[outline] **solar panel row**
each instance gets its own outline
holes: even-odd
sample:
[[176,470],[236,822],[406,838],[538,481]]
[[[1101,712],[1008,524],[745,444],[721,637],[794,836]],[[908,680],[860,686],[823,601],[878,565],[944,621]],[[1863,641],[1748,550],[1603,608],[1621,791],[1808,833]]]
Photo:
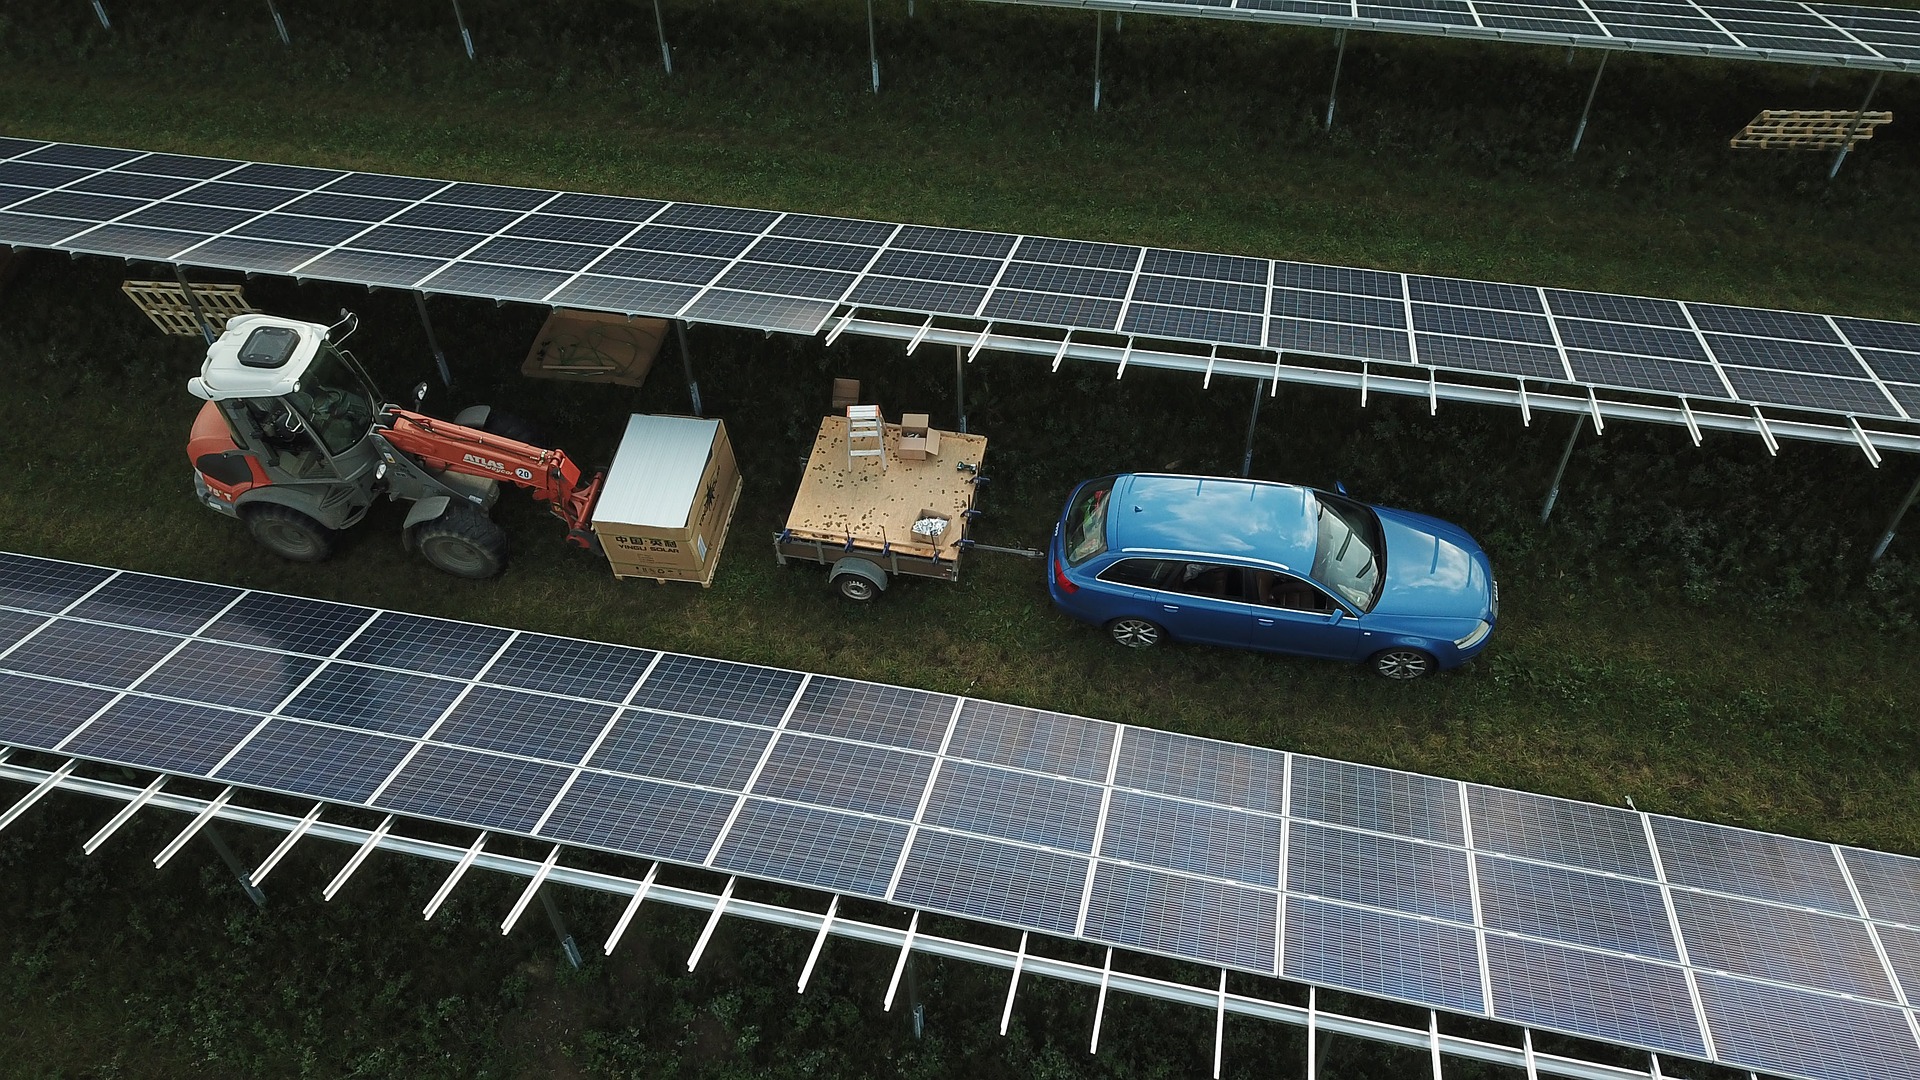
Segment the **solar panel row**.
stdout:
[[1911,10],[1773,0],[1544,0],[1348,0],[996,0],[1000,2],[1243,19],[1349,29],[1486,38],[1576,46],[1897,71],[1920,70],[1920,16]]
[[1920,1055],[1907,1002],[1920,992],[1920,860],[920,691],[8,555],[0,556],[0,744],[134,766],[801,885],[1799,1077],[1920,1077]]
[[1524,286],[1170,250],[274,165],[0,138],[0,243],[812,334],[839,313],[861,308],[1008,326],[1305,354],[1351,361],[1844,415],[1920,422],[1920,325]]

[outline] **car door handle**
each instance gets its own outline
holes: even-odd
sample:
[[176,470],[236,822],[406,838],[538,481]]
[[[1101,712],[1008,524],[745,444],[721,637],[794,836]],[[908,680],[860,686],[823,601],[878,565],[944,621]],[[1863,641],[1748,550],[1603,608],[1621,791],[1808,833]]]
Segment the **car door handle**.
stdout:
[[1256,620],[1257,624],[1261,626],[1272,626],[1276,624],[1276,619],[1261,617]]
[[1171,612],[1180,611],[1180,605],[1167,604],[1162,605],[1163,610]]

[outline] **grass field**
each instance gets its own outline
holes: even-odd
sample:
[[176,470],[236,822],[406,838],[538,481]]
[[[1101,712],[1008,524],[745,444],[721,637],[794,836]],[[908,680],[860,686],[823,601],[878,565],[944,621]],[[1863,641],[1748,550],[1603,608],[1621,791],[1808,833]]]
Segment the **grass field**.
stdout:
[[[261,11],[185,2],[163,16],[122,4],[110,39],[76,10],[0,13],[0,133],[1250,253],[1886,317],[1919,319],[1920,141],[1891,126],[1826,185],[1824,157],[1733,155],[1723,140],[1759,108],[1857,106],[1863,77],[1629,56],[1612,60],[1581,157],[1564,155],[1592,67],[1557,50],[1358,38],[1349,51],[1334,133],[1318,129],[1332,57],[1326,34],[1136,18],[1106,38],[1103,112],[1090,112],[1091,18],[948,3],[882,11],[883,94],[866,93],[863,9],[843,2],[665,6],[677,74],[662,77],[648,9],[622,3],[464,4],[482,55],[470,65],[441,5],[418,2],[372,17],[282,3],[299,48],[282,51]],[[868,609],[834,602],[816,571],[776,568],[768,551],[832,376],[862,377],[888,407],[954,415],[949,355],[695,329],[692,351],[709,413],[727,419],[748,486],[713,590],[615,583],[525,499],[504,499],[516,560],[502,580],[477,585],[438,576],[399,551],[396,512],[378,516],[319,568],[275,562],[190,498],[182,452],[197,348],[158,336],[117,292],[125,267],[42,256],[1,299],[0,548],[938,689],[1588,799],[1920,854],[1913,733],[1919,524],[1875,567],[1863,557],[1916,467],[1901,459],[1876,472],[1853,450],[1713,439],[1615,424],[1581,441],[1551,526],[1536,517],[1567,423],[1474,409],[1283,388],[1258,422],[1255,475],[1324,483],[1460,521],[1485,542],[1502,576],[1502,624],[1485,656],[1455,676],[1399,687],[1335,666],[1193,648],[1136,656],[1051,612],[1035,563],[980,555],[955,586],[908,582]],[[917,1042],[877,1007],[892,959],[837,945],[805,998],[788,992],[809,942],[730,927],[693,977],[680,964],[699,925],[652,914],[613,960],[568,972],[532,920],[503,942],[494,927],[516,889],[478,880],[430,925],[416,916],[435,871],[376,859],[334,905],[317,900],[341,854],[299,848],[257,916],[207,855],[151,871],[172,822],[145,821],[90,860],[77,853],[102,808],[56,797],[0,839],[0,999],[19,1020],[0,1028],[0,1072],[28,1076],[305,1075],[1186,1076],[1212,1052],[1209,1018],[1130,1001],[1110,1012],[1099,1058],[1084,1054],[1092,995],[1024,985],[1011,1039],[994,1034],[1005,983],[980,971],[920,965],[933,1034]],[[984,354],[968,371],[968,418],[993,439],[982,540],[1038,544],[1072,481],[1114,468],[1237,472],[1250,388],[1149,372],[1101,373]],[[686,409],[671,357],[641,391],[533,384],[513,374],[543,313],[441,299],[433,316],[462,383],[429,410],[510,399],[586,462],[606,459],[626,412]],[[348,305],[364,317],[358,348],[393,393],[429,373],[428,350],[406,296],[258,279],[248,294],[268,310],[321,319]],[[1298,1070],[1292,1033],[1228,1025],[1229,1072]],[[1394,1055],[1342,1043],[1321,1055],[1325,1076],[1390,1077],[1410,1067]],[[614,918],[595,900],[564,898],[584,942]],[[1875,102],[1902,117],[1920,104],[1912,79],[1890,79]],[[265,838],[234,834],[244,858],[265,854]]]

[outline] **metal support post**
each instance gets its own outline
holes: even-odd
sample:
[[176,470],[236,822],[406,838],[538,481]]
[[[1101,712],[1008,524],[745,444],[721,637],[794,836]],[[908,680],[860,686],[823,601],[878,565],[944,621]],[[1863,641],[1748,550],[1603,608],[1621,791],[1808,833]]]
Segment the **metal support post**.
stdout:
[[1584,418],[1576,417],[1557,467],[1548,493],[1544,502],[1540,517],[1542,524],[1547,522],[1555,506],[1564,474],[1569,462],[1581,429],[1584,425]]
[[1569,153],[1570,158],[1577,153],[1588,125],[1590,113],[1610,53],[1602,52],[1588,96],[1575,132]]
[[880,83],[877,56],[877,47],[874,24],[872,0],[867,0],[867,21],[869,37],[871,80],[872,93],[877,95]]
[[92,8],[101,26],[106,30],[110,32],[112,28],[107,14],[102,4],[101,0],[92,0]]
[[464,17],[459,4],[459,0],[452,0],[457,22],[468,59],[471,61],[476,59],[474,46],[471,35],[464,21]]
[[1334,117],[1337,100],[1337,90],[1343,62],[1346,45],[1347,35],[1345,30],[1336,31],[1337,50],[1336,63],[1329,95],[1329,103],[1325,123],[1325,128],[1330,131]]
[[1241,474],[1243,478],[1250,477],[1256,429],[1265,384],[1265,380],[1256,379],[1252,406],[1248,426]]
[[958,431],[964,434],[968,432],[968,426],[966,412],[966,391],[964,374],[965,366],[965,356],[963,348],[956,344],[954,349],[955,355],[956,399],[957,423]]
[[1920,496],[1920,476],[1917,476],[1914,483],[1894,513],[1882,535],[1870,555],[1870,562],[1878,562],[1883,556],[1896,535],[1897,528],[1904,516]]
[[193,312],[206,344],[211,346],[216,338],[210,323],[203,310],[196,294],[188,282],[180,265],[174,263],[173,268],[175,277],[182,290],[188,304]]
[[670,47],[664,32],[664,21],[658,0],[654,0],[653,6],[656,17],[656,23],[665,74],[670,76],[672,72],[671,54]]
[[1093,109],[1097,112],[1100,106],[1101,94],[1101,60],[1102,42],[1104,30],[1104,14],[1096,12],[1096,37],[1094,67]]
[[905,976],[909,1006],[909,1013],[914,1038],[919,1039],[923,1037],[925,1016],[924,1006],[918,997],[914,958],[910,954],[908,958]]
[[417,310],[420,316],[429,346],[444,386],[451,389],[453,384],[449,366],[445,355],[438,343],[426,308],[424,293],[416,290],[414,294]]
[[276,6],[274,0],[266,0],[269,11],[283,45],[291,47],[290,36],[284,21]]
[[674,324],[685,376],[688,386],[693,414],[697,417],[703,416],[701,394],[691,366],[691,356],[684,322],[675,319]]
[[1846,157],[1864,119],[1864,115],[1884,76],[1884,72],[1877,72],[1838,152],[1829,171],[1828,180],[1834,179]]
[[221,859],[234,874],[241,888],[257,908],[264,909],[266,905],[266,895],[252,882],[250,872],[244,867],[216,829],[210,825],[201,831]]
[[560,942],[563,952],[570,963],[576,969],[582,968],[583,963],[582,955],[561,914],[549,894],[543,890],[539,896],[551,924]]

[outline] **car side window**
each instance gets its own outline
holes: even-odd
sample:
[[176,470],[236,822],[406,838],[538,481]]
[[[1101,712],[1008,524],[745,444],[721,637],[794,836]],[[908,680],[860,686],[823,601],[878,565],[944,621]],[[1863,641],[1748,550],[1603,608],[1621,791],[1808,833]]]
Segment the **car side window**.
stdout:
[[1178,580],[1179,573],[1186,564],[1156,559],[1134,558],[1121,560],[1108,567],[1098,575],[1101,580],[1113,583],[1151,589],[1164,589],[1175,588],[1169,582]]
[[1204,563],[1182,563],[1177,577],[1167,587],[1184,594],[1220,599],[1239,601],[1246,599],[1243,589],[1244,571],[1238,567]]
[[1304,612],[1325,614],[1334,611],[1334,601],[1325,592],[1306,581],[1288,574],[1260,570],[1256,576],[1258,580],[1256,594],[1259,602],[1266,606]]

